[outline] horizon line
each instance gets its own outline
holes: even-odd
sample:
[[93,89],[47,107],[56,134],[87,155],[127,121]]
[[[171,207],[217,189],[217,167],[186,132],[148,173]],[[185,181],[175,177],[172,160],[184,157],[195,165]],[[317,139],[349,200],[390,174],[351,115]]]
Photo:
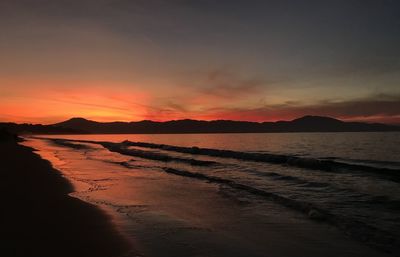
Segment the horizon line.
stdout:
[[59,122],[51,123],[36,123],[24,122],[20,123],[9,121],[0,121],[0,123],[28,124],[31,125],[54,125],[75,119],[80,119],[93,122],[100,123],[131,123],[146,122],[163,123],[177,121],[198,121],[205,122],[226,121],[238,122],[259,123],[257,124],[267,123],[288,122],[296,120],[307,117],[311,117],[328,118],[336,120],[343,122],[356,122],[370,124],[380,124],[396,126],[400,126],[400,124],[394,123],[373,122],[354,119],[343,119],[329,116],[313,115],[304,115],[288,120],[264,121],[256,121],[242,120],[220,119],[207,120],[186,118],[178,119],[167,120],[163,121],[151,120],[146,119],[134,121],[123,121],[119,120],[111,121],[99,121],[82,117],[72,117]]

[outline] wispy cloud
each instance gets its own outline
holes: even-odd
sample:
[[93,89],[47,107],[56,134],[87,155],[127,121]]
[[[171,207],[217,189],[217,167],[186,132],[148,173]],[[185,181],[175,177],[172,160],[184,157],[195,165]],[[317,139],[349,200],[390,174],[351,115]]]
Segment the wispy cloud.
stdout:
[[266,84],[263,80],[255,78],[243,78],[238,75],[232,72],[224,70],[213,70],[208,73],[202,85],[200,85],[199,92],[204,95],[210,97],[230,99],[233,100],[233,99],[242,98],[258,93],[265,88],[265,84]]
[[264,121],[285,120],[296,118],[305,115],[318,115],[335,117],[348,120],[362,120],[382,122],[393,123],[400,123],[400,95],[393,95],[379,94],[367,98],[344,101],[324,101],[311,105],[307,105],[296,102],[287,102],[286,104],[272,105],[266,105],[254,108],[217,108],[209,109],[204,118],[213,119],[222,117],[231,119]]

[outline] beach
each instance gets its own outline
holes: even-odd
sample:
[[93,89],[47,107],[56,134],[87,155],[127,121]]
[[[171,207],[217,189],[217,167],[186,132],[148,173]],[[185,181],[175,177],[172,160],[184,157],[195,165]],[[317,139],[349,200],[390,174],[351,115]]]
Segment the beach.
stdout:
[[[38,149],[37,153],[43,158],[49,160],[73,186],[72,196],[94,205],[103,210],[108,216],[99,216],[97,212],[92,216],[98,215],[99,221],[107,221],[111,217],[113,227],[122,237],[111,237],[117,240],[115,247],[120,239],[129,241],[131,252],[126,252],[124,256],[153,256],[157,257],[196,256],[279,257],[326,256],[394,256],[357,240],[342,230],[322,220],[314,219],[309,215],[296,211],[270,199],[226,185],[211,181],[195,179],[166,172],[164,165],[177,168],[173,162],[163,163],[156,160],[133,157],[110,151],[96,144],[71,142],[63,142],[59,145],[53,141],[29,138],[23,144]],[[64,249],[65,240],[57,240],[58,245],[54,245],[54,249]],[[103,250],[96,249],[90,256],[106,256]],[[78,246],[71,253],[81,250]],[[182,168],[187,164],[176,164]],[[40,196],[45,200],[48,195]],[[212,168],[203,166],[203,170]],[[21,147],[28,153],[29,149]],[[80,200],[74,200],[84,205]],[[97,229],[99,225],[92,225]]]
[[11,139],[0,142],[1,177],[1,200],[2,204],[1,217],[1,248],[0,252],[2,256],[53,256],[100,256],[104,257],[115,256],[120,256],[132,248],[113,226],[110,217],[93,205],[68,195],[73,191],[72,185],[58,171],[53,168],[49,162],[40,158],[31,148],[20,145]]
[[304,1],[294,0],[236,1],[156,0],[0,0],[0,204],[0,257],[400,257],[400,0]]

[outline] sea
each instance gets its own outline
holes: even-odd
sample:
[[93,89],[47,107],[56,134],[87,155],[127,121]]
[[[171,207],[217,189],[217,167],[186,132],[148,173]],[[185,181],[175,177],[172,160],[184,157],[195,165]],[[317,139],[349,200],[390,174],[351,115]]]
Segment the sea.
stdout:
[[[32,146],[70,179],[75,180],[74,185],[77,189],[79,198],[91,197],[91,201],[106,203],[120,207],[133,205],[132,200],[136,197],[134,189],[124,191],[130,174],[144,176],[149,179],[159,176],[184,179],[185,187],[193,183],[207,183],[236,192],[251,195],[245,201],[272,202],[281,205],[289,212],[296,212],[308,219],[337,228],[345,235],[358,241],[387,252],[398,253],[400,232],[400,132],[344,132],[339,133],[255,133],[233,134],[165,134],[67,135],[35,136],[27,137],[27,145]],[[113,187],[121,197],[117,201],[108,194],[101,193]],[[119,180],[117,176],[125,176],[124,180]]]

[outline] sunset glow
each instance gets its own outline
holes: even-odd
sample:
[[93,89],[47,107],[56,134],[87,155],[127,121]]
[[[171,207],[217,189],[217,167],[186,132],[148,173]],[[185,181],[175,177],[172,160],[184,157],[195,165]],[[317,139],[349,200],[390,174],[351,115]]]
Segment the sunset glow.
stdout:
[[[175,1],[97,1],[86,0],[71,4],[65,1],[52,6],[49,1],[2,1],[0,5],[0,26],[2,30],[0,45],[0,121],[50,124],[77,116],[100,121],[135,121],[149,119],[159,121],[178,119],[227,119],[257,121],[287,120],[306,115],[324,115],[349,120],[358,120],[371,122],[400,123],[399,26],[399,18],[390,7],[383,4],[375,8],[376,16],[368,16],[369,4],[357,5],[344,3],[314,4],[312,10],[299,12],[294,3],[288,9],[277,1],[252,5],[237,3],[227,6],[217,4],[201,6],[192,1],[182,4]],[[337,19],[342,8],[346,8],[348,19]],[[288,14],[287,20],[276,14],[281,12],[283,7]],[[361,30],[360,27],[369,27],[368,31]]]
[[2,198],[1,257],[139,257],[299,257],[344,256],[381,257],[400,256],[400,0],[0,0],[0,158]]

